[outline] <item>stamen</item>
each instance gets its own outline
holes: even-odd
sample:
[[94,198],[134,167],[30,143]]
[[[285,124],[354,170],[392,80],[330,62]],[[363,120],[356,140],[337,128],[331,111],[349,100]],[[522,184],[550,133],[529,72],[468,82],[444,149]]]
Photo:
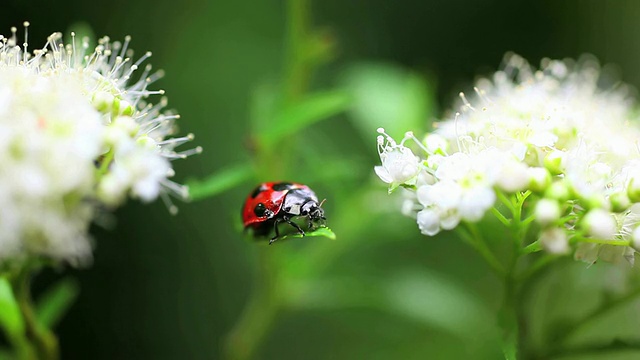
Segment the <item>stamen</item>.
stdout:
[[460,91],[459,96],[462,100],[465,106],[474,111],[475,111],[475,109],[470,103],[467,99],[464,93]]
[[23,61],[26,66],[28,55],[28,29],[29,25],[30,25],[28,21],[24,21],[23,23],[25,36],[25,40],[23,44],[24,50],[23,57]]
[[167,208],[170,214],[175,215],[177,215],[178,211],[178,207],[174,205],[172,201],[166,193],[162,192],[161,191],[160,196],[163,202]]

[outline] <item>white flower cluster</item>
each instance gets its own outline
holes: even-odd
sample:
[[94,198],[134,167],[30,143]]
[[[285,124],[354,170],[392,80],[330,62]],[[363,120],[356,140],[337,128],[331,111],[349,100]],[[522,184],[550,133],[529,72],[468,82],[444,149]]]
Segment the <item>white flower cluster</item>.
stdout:
[[171,193],[185,198],[188,189],[169,180],[173,173],[170,161],[201,151],[197,148],[180,153],[174,151],[175,146],[190,140],[192,136],[167,139],[174,131],[174,121],[179,116],[161,111],[166,104],[165,98],[155,105],[146,102],[147,96],[163,92],[147,90],[147,86],[162,74],[150,74],[151,67],[147,66],[138,81],[129,81],[132,75],[150,54],[146,54],[135,63],[131,63],[128,36],[122,44],[103,37],[93,52],[88,54],[88,40],[84,39],[80,45],[74,40],[69,44],[62,44],[60,32],[51,35],[43,48],[29,53],[27,41],[19,46],[14,27],[10,38],[0,36],[0,261],[37,255],[76,263],[91,256],[88,228],[98,208],[120,206],[129,194],[146,201]]
[[[420,141],[409,132],[399,144],[379,128],[378,147],[382,165],[375,168],[379,177],[388,184],[390,191],[400,186],[411,191],[403,208],[403,213],[414,214],[422,234],[432,236],[443,230],[455,229],[461,221],[478,222],[488,211],[506,213],[499,200],[512,198],[514,194],[532,194],[523,206],[524,215],[533,216],[537,224],[533,238],[547,251],[560,254],[574,251],[575,257],[591,263],[599,259],[614,261],[625,259],[633,262],[634,248],[640,248],[640,122],[628,87],[618,84],[615,88],[601,89],[603,77],[596,61],[586,58],[578,62],[543,59],[541,69],[536,71],[518,55],[507,56],[504,69],[494,74],[492,79],[480,79],[475,86],[476,97],[470,101],[461,93],[462,105],[453,118],[435,124],[434,131]],[[418,156],[404,143],[413,138]]]

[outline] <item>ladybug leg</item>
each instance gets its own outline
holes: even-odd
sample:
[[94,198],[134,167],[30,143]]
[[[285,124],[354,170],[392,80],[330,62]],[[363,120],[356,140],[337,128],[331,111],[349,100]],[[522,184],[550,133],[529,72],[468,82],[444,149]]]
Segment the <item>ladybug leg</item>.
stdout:
[[281,222],[285,222],[292,226],[293,227],[303,236],[305,236],[305,233],[303,229],[297,224],[287,217],[284,217],[280,219],[276,219],[274,222],[274,227],[275,235],[271,240],[270,238],[269,244],[271,244],[277,240],[280,236],[278,225]]
[[303,236],[305,235],[305,233],[303,229],[298,225],[294,222],[289,219],[288,217],[284,217],[283,220],[284,221],[288,223],[288,224],[292,226]]
[[277,240],[280,236],[278,228],[278,225],[281,220],[280,219],[276,219],[274,222],[274,227],[275,235],[274,237],[270,239],[269,244],[270,245]]

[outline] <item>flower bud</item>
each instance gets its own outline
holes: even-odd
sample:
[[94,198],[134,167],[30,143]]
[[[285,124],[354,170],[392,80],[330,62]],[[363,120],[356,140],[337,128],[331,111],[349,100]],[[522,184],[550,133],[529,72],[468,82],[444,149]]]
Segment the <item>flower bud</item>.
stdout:
[[420,230],[422,234],[429,236],[433,236],[437,234],[440,230],[440,218],[437,212],[429,209],[425,209],[417,213],[417,222]]
[[561,211],[560,206],[556,200],[544,198],[539,200],[535,207],[534,213],[535,215],[535,220],[539,223],[544,226],[550,224],[559,219],[561,215]]
[[564,182],[557,181],[552,183],[551,183],[545,192],[545,197],[555,199],[561,202],[567,201],[569,198],[571,193],[567,186]]
[[435,154],[446,155],[448,148],[448,143],[446,139],[438,134],[430,133],[424,138],[423,143],[430,154]]
[[566,155],[564,152],[558,150],[554,150],[545,157],[543,162],[546,169],[553,175],[557,175],[563,173],[565,169],[565,165],[566,161],[565,159]]
[[604,240],[612,240],[618,231],[616,222],[611,213],[601,209],[593,209],[586,214],[582,220],[582,226],[587,231],[588,235],[594,238]]
[[511,193],[525,190],[529,184],[530,180],[527,166],[522,163],[515,161],[508,161],[503,167],[497,180],[497,185],[503,190]]
[[631,246],[635,249],[640,251],[640,225],[633,230],[631,240]]
[[550,174],[547,169],[540,167],[534,167],[528,169],[528,174],[530,182],[529,183],[529,187],[532,191],[540,193],[545,191],[551,183],[552,179]]
[[609,196],[609,201],[611,208],[613,212],[622,212],[626,210],[631,206],[631,202],[628,197],[626,192],[619,191],[614,193]]
[[635,203],[640,201],[640,176],[633,176],[629,181],[627,185],[627,194],[630,200]]
[[570,249],[569,246],[567,235],[564,229],[560,228],[550,228],[543,231],[540,236],[539,241],[541,245],[544,249],[550,253],[555,254],[564,254],[568,253]]
[[114,96],[106,91],[98,91],[93,94],[92,99],[92,104],[98,111],[103,112],[108,112],[112,105],[114,100]]

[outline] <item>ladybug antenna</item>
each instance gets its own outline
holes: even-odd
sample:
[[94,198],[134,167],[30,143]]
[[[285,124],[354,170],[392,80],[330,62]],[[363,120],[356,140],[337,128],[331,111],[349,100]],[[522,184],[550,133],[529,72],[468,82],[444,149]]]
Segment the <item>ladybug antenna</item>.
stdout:
[[322,200],[318,206],[321,207],[323,207],[321,206],[325,203],[326,199],[326,198]]

